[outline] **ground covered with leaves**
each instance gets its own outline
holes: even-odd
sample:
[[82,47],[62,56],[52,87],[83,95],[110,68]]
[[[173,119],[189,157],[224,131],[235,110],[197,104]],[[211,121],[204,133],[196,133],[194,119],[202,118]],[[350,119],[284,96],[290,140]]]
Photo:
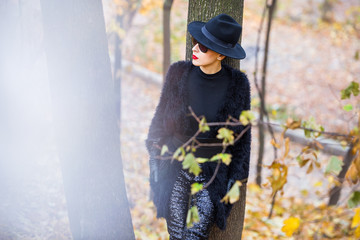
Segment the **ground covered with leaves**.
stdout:
[[[323,126],[325,130],[346,133],[356,125],[356,112],[347,109],[346,105],[357,106],[359,98],[342,101],[340,91],[360,77],[358,34],[348,25],[337,22],[331,24],[312,19],[304,21],[293,17],[304,6],[295,1],[281,5],[278,15],[282,17],[274,20],[271,37],[268,67],[267,95],[268,109],[273,120],[282,123],[289,118],[306,120],[311,127]],[[360,233],[359,222],[359,213],[352,201],[355,197],[350,194],[358,189],[357,185],[344,184],[341,197],[337,205],[332,207],[327,206],[329,190],[339,182],[335,175],[341,170],[342,156],[329,156],[317,150],[304,149],[302,145],[287,141],[277,134],[278,150],[281,160],[278,165],[271,165],[274,158],[270,139],[267,135],[266,142],[263,175],[263,184],[261,188],[255,184],[257,150],[257,128],[253,128],[252,156],[247,196],[247,203],[243,239],[357,239]],[[155,11],[139,17],[125,42],[126,58],[156,72],[161,72],[161,63],[157,58],[162,55],[160,33],[154,25],[148,27],[146,19],[159,20],[161,16]],[[154,206],[149,201],[149,187],[146,177],[149,172],[145,161],[142,170],[131,169],[131,175],[135,172],[139,172],[139,179],[143,179],[143,198],[138,199],[143,205],[136,205],[132,210],[133,216],[141,216],[141,220],[134,220],[137,235],[139,239],[166,239],[166,228],[163,220],[155,220]],[[257,109],[259,101],[254,82],[254,70],[257,35],[261,18],[260,13],[261,9],[250,3],[244,14],[242,43],[247,53],[247,58],[241,62],[241,69],[246,72],[252,85],[253,110]],[[172,39],[173,61],[183,59],[185,37],[178,36],[178,32],[185,34],[186,27],[180,19],[186,19],[186,1],[179,1],[173,11],[173,27],[174,35]],[[131,78],[131,86],[145,90],[146,99],[155,101],[148,103],[149,112],[134,111],[148,126],[158,98],[160,89],[146,82],[138,84],[136,78]],[[147,132],[147,126],[128,120],[123,122],[124,132],[128,121],[133,126],[144,127],[142,131],[132,130],[134,134],[139,136],[139,142],[143,142],[145,138],[143,131]],[[284,185],[283,191],[278,192],[272,206],[272,184]],[[135,151],[140,161],[148,160],[146,152]],[[139,48],[131,48],[136,35],[141,43]],[[299,6],[288,13],[284,10],[286,4]],[[124,155],[124,161],[130,161],[130,167],[135,165],[133,157]],[[264,49],[260,44],[259,59],[259,67]],[[135,101],[141,101],[137,95],[130,103],[133,108]],[[126,183],[132,186],[128,188],[131,199],[133,183]],[[273,205],[272,217],[268,216]],[[145,214],[143,206],[149,206]],[[343,3],[341,12],[347,7]],[[151,43],[141,39],[152,39]],[[127,96],[124,88],[123,96]],[[143,23],[146,30],[142,31]],[[262,35],[261,42],[265,41]]]
[[[268,91],[267,100],[273,119],[280,122],[290,117],[297,119],[310,119],[313,115],[315,123],[324,126],[326,130],[346,132],[354,126],[354,115],[352,111],[345,111],[342,107],[351,103],[354,107],[360,101],[356,98],[340,102],[340,90],[345,88],[349,83],[360,78],[359,51],[359,35],[348,26],[340,24],[327,24],[316,21],[305,22],[300,18],[293,19],[294,14],[287,16],[281,9],[292,6],[289,2],[294,2],[293,11],[298,15],[300,1],[288,1],[279,7],[279,19],[275,19],[271,39],[268,75]],[[247,193],[247,201],[243,239],[360,239],[360,210],[356,208],[360,197],[350,195],[360,187],[345,183],[339,203],[331,208],[327,206],[329,189],[338,183],[335,175],[340,171],[342,157],[329,156],[319,151],[310,151],[303,161],[296,160],[304,147],[281,138],[280,134],[276,135],[281,162],[286,168],[269,167],[274,157],[270,137],[266,141],[262,187],[255,185],[257,149],[257,128],[253,128],[253,136],[250,175]],[[12,184],[1,182],[9,190],[6,195],[1,193],[0,218],[0,239],[71,239],[59,161],[54,139],[44,138],[38,148],[47,150],[42,151],[18,154],[18,158],[29,159],[26,164],[19,167],[14,163],[13,170],[20,175],[19,181]],[[139,78],[125,69],[122,80],[122,102],[121,147],[125,177],[135,234],[138,240],[168,239],[165,221],[156,219],[156,211],[149,197],[148,158],[144,143],[160,92],[159,86],[145,79]],[[138,14],[135,19],[133,27],[126,37],[123,50],[126,59],[137,63],[155,72],[161,73],[161,15],[158,9],[142,15]],[[243,44],[248,56],[241,64],[241,69],[248,74],[252,87],[253,109],[257,108],[259,102],[253,78],[257,34],[262,10],[255,5],[245,5]],[[172,38],[173,50],[172,60],[176,61],[184,58],[185,47],[186,13],[187,1],[175,1],[172,16],[173,34]],[[272,201],[271,181],[275,184],[280,184],[287,179],[282,191],[277,193],[271,218],[269,217]],[[44,131],[52,131],[50,126]],[[260,48],[260,57],[264,49]]]

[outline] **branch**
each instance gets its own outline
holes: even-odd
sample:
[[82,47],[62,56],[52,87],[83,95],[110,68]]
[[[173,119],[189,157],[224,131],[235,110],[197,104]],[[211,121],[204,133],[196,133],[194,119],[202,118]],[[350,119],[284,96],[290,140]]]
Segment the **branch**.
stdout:
[[[220,166],[221,162],[221,160],[218,160],[218,164],[214,172],[214,173],[208,183],[206,183],[206,184],[203,188],[205,189],[206,188],[214,181]],[[234,139],[234,143],[238,141],[245,133],[245,132],[249,130],[251,125],[250,124],[245,128],[244,128],[240,134]],[[224,153],[226,149],[226,147],[224,147],[222,153]]]
[[[320,133],[320,134],[325,135],[336,137],[343,137],[352,140],[354,137],[350,135],[337,133],[335,132],[322,131],[314,129],[303,127],[299,126],[301,127],[297,127],[297,129],[307,130],[308,131]],[[281,127],[285,127],[286,129],[286,126],[280,124],[268,122],[264,122],[264,121],[257,120],[258,122],[258,124],[269,125]]]

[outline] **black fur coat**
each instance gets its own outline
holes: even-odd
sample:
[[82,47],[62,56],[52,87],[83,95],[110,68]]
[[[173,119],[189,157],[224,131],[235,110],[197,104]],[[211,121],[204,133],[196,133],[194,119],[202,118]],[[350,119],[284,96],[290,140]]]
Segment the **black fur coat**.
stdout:
[[[153,201],[157,208],[157,216],[167,218],[170,195],[178,173],[181,168],[181,164],[177,161],[157,160],[156,158],[159,154],[159,149],[154,147],[154,143],[161,146],[162,144],[171,145],[170,140],[174,133],[185,135],[186,130],[189,126],[188,92],[186,82],[191,68],[196,67],[190,62],[180,61],[171,65],[166,76],[166,80],[163,87],[160,100],[151,123],[146,143],[150,156],[150,183],[153,194]],[[249,171],[251,133],[250,129],[232,146],[228,147],[227,152],[232,154],[232,163],[228,166],[222,163],[215,180],[208,188],[211,199],[215,207],[215,218],[217,226],[221,229],[225,229],[226,225],[226,220],[231,209],[231,205],[220,202],[228,190],[228,186],[236,180],[242,180],[247,179]],[[226,70],[231,72],[232,79],[228,87],[225,99],[216,115],[216,122],[225,122],[230,115],[238,119],[242,110],[250,110],[250,89],[249,82],[245,74],[224,64],[223,66]],[[216,162],[202,164],[202,170],[207,182],[213,174],[217,164]],[[207,132],[207,137],[215,138],[220,127],[211,127],[211,131]],[[244,129],[243,125],[231,128],[235,133],[239,133]],[[158,174],[154,175],[152,170],[154,162],[156,166],[160,166]]]

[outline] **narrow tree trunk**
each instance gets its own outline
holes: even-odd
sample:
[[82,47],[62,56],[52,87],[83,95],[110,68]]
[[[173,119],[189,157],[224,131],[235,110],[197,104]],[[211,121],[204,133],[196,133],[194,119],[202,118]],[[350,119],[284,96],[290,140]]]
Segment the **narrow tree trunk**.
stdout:
[[[260,103],[260,114],[259,119],[260,123],[263,123],[266,110],[266,83],[267,67],[268,57],[270,38],[271,27],[274,13],[276,6],[276,0],[273,0],[271,5],[268,8],[269,13],[268,15],[268,19],[266,32],[265,49],[262,70],[261,86]],[[261,176],[262,167],[263,163],[263,159],[265,139],[265,129],[264,124],[259,124],[259,144],[258,159],[256,167],[257,172],[256,175],[256,183],[260,186],[262,181]]]
[[[222,13],[230,15],[242,26],[244,4],[244,0],[228,0],[224,1],[210,0],[190,0],[188,8],[188,23],[195,21],[202,21],[206,22],[213,17]],[[233,240],[231,239],[241,240],[245,212],[246,190],[246,183],[241,187],[240,200],[236,203],[235,203],[227,221],[227,227],[225,231],[221,231],[218,227],[214,226],[211,231],[209,240]],[[186,50],[186,59],[190,61],[192,53],[192,46],[190,34],[187,35]],[[236,69],[240,69],[240,61],[235,59],[225,58],[225,63]],[[239,43],[242,41],[240,36]]]
[[170,17],[173,0],[165,0],[163,7],[163,81],[165,78],[165,76],[168,69],[170,65],[171,59],[171,45],[170,41],[171,37],[170,26]]
[[55,127],[61,164],[71,230],[75,239],[134,239],[134,235],[125,187],[120,150],[119,130],[117,126],[116,111],[105,27],[101,0],[66,0],[62,1],[52,0],[40,0],[43,13],[44,35],[46,48]]
[[341,184],[340,186],[335,186],[331,189],[329,193],[330,197],[329,200],[328,205],[335,205],[337,204],[341,194],[342,184],[343,183],[345,179],[346,172],[347,172],[354,158],[353,151],[353,145],[350,145],[349,149],[346,154],[344,158],[344,164],[338,176],[339,181]]

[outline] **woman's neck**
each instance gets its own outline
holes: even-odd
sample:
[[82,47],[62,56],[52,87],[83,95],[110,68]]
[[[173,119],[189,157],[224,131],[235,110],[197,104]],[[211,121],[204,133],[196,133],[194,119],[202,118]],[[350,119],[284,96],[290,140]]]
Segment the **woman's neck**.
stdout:
[[206,74],[214,74],[220,71],[221,69],[221,62],[219,61],[215,62],[218,64],[206,65],[204,65],[200,66],[201,71]]

